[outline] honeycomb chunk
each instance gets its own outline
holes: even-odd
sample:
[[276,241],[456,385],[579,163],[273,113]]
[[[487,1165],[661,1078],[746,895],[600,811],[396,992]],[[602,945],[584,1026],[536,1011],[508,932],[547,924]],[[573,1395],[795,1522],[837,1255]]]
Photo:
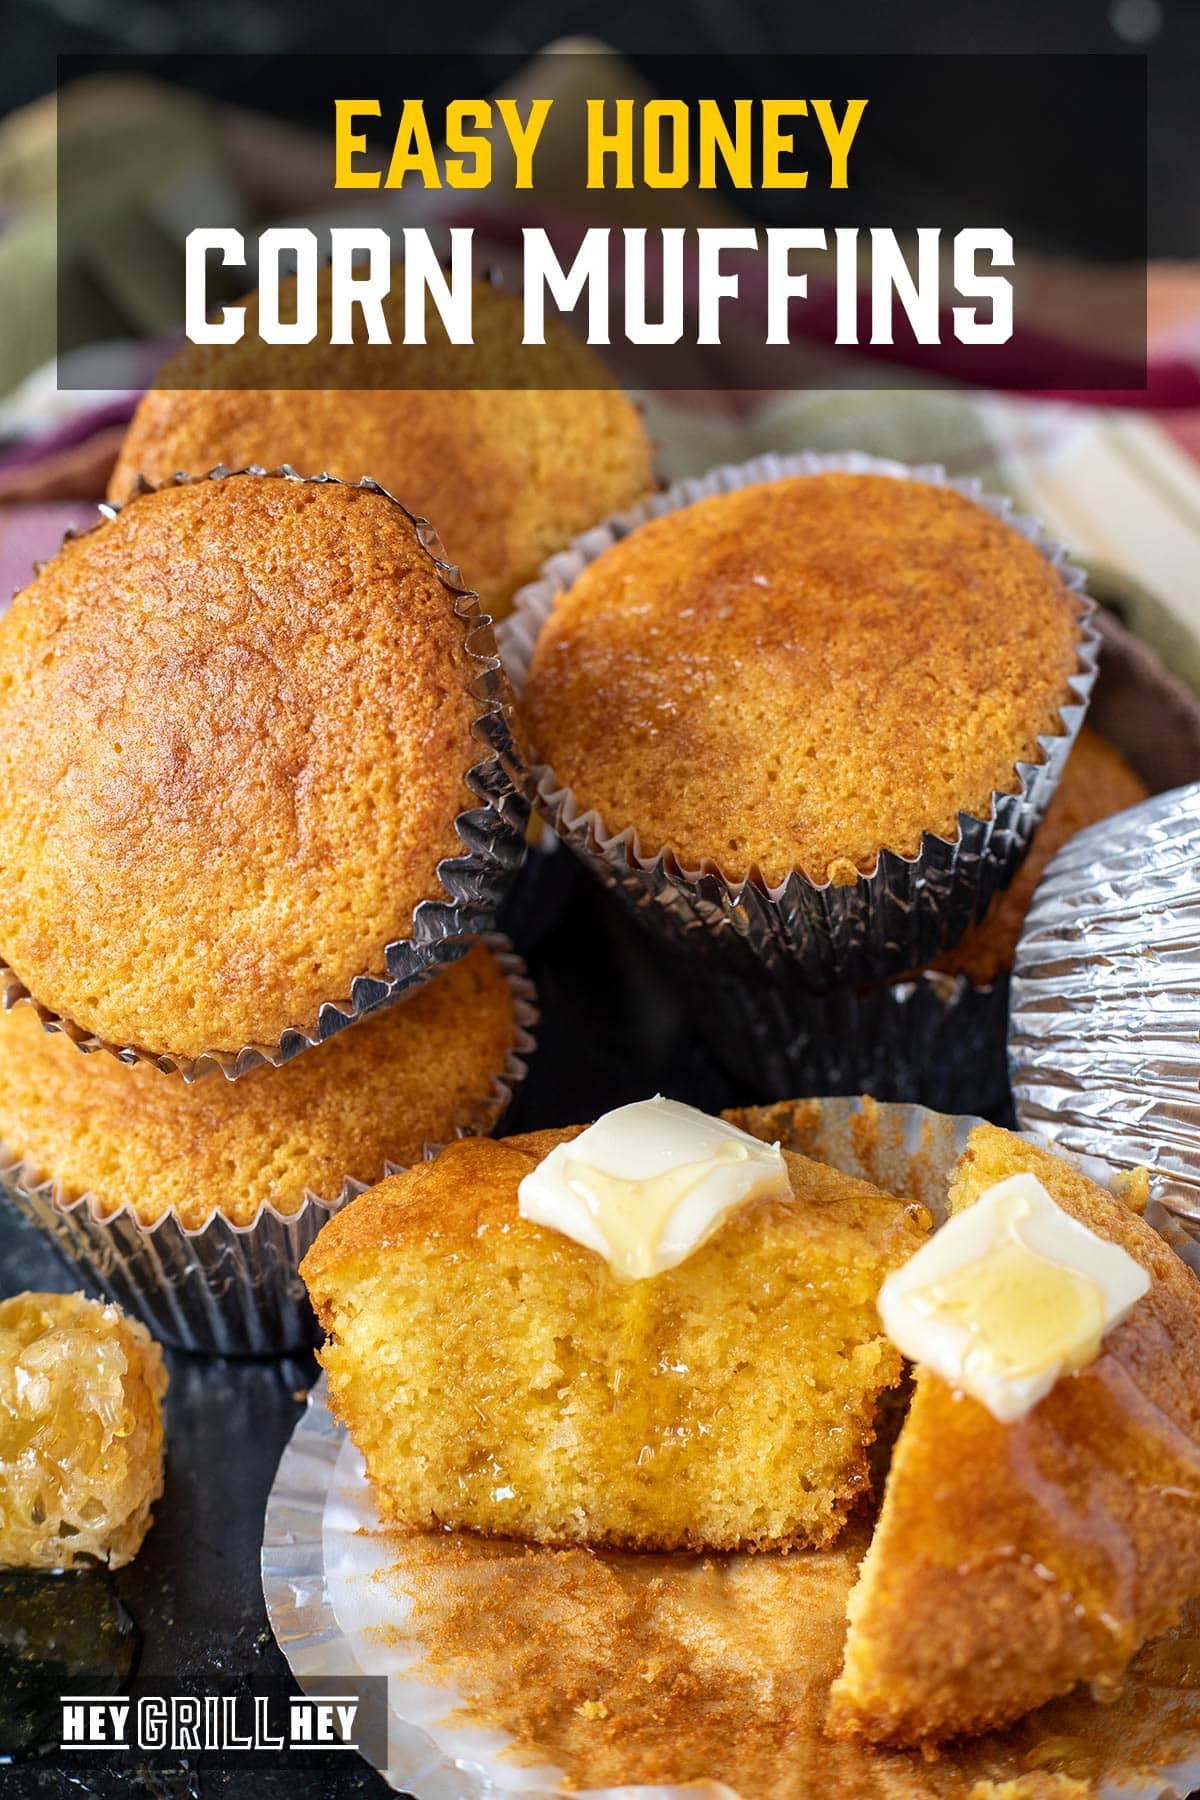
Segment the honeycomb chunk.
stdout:
[[136,1556],[151,1522],[151,1508],[163,1488],[163,1434],[160,1405],[168,1380],[159,1346],[140,1323],[126,1318],[118,1307],[75,1295],[23,1292],[0,1303],[0,1565],[65,1569],[91,1557],[118,1568]]

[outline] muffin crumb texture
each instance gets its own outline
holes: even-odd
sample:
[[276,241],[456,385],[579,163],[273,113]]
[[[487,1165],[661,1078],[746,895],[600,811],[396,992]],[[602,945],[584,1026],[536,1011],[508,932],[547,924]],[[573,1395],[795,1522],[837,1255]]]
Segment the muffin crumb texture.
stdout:
[[885,1272],[915,1249],[922,1235],[899,1201],[827,1168],[789,1155],[794,1200],[749,1204],[687,1261],[650,1279],[622,1284],[604,1259],[554,1231],[523,1221],[517,1211],[518,1182],[565,1134],[544,1131],[525,1138],[460,1144],[361,1197],[326,1226],[301,1268],[329,1338],[322,1354],[334,1406],[363,1452],[384,1519],[407,1532],[458,1526],[552,1544],[587,1543],[658,1549],[819,1545],[832,1540],[869,1482],[877,1397],[901,1378],[901,1358],[881,1333],[874,1302]]
[[891,1463],[877,1528],[850,1601],[844,1666],[831,1695],[830,1724],[836,1736],[883,1745],[913,1745],[1001,1728],[1086,1681],[1117,1688],[1140,1645],[1178,1623],[1183,1604],[1200,1594],[1200,1541],[1196,1529],[1196,1472],[1200,1456],[1200,1375],[1193,1352],[1200,1323],[1200,1286],[1185,1262],[1125,1204],[1056,1156],[988,1124],[974,1130],[949,1189],[953,1213],[1014,1173],[1032,1173],[1070,1217],[1127,1252],[1152,1275],[1152,1287],[1085,1370],[1063,1379],[1022,1421],[1004,1426],[979,1403],[922,1369]]
[[603,553],[558,600],[537,642],[525,693],[525,715],[535,757],[614,833],[635,826],[645,855],[667,847],[687,870],[713,864],[733,880],[755,872],[773,886],[798,869],[812,882],[846,884],[874,870],[881,849],[913,857],[925,831],[954,840],[960,811],[987,819],[994,794],[1018,791],[1017,761],[1042,762],[1039,734],[1059,734],[1078,660],[1079,606],[1054,569],[1013,527],[949,488],[875,475],[824,474],[776,481],[709,498],[644,525]]
[[11,1567],[66,1568],[94,1559],[118,1568],[135,1558],[151,1522],[151,1508],[163,1490],[163,1436],[160,1405],[168,1383],[161,1352],[142,1324],[126,1318],[117,1306],[88,1300],[82,1294],[22,1293],[0,1302],[0,1564]]

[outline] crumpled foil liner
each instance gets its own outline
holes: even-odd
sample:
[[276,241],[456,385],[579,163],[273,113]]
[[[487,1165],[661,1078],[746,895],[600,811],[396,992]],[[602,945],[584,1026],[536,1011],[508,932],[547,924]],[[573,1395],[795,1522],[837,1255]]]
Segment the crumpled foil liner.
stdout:
[[[298,1211],[287,1215],[266,1204],[251,1223],[239,1226],[217,1213],[200,1229],[186,1227],[174,1208],[151,1227],[143,1226],[128,1205],[105,1217],[91,1194],[65,1204],[57,1182],[0,1148],[0,1196],[52,1238],[61,1255],[87,1288],[115,1301],[145,1324],[157,1339],[194,1352],[235,1356],[276,1354],[311,1346],[320,1336],[297,1266],[330,1215],[370,1185],[349,1177],[332,1200],[308,1193]],[[495,1127],[525,1077],[538,1019],[535,990],[523,963],[503,937],[489,933],[488,940],[506,976],[513,999],[514,1041],[488,1092],[463,1111],[457,1125],[457,1135],[485,1135]],[[385,1162],[379,1180],[403,1166]]]
[[[386,1761],[373,1758],[392,1787],[424,1800],[610,1800],[1000,1800],[991,1783],[1011,1782],[1002,1800],[1047,1800],[1058,1777],[1079,1776],[1093,1800],[1182,1800],[1200,1781],[1200,1703],[1185,1655],[1200,1639],[1200,1608],[1189,1609],[1182,1637],[1161,1638],[1138,1657],[1122,1692],[1105,1705],[1082,1694],[1051,1704],[1005,1732],[943,1748],[937,1758],[830,1743],[816,1728],[844,1641],[844,1601],[862,1544],[781,1556],[687,1557],[562,1553],[450,1533],[403,1541],[387,1538],[374,1511],[360,1456],[328,1412],[322,1379],[280,1462],[267,1507],[261,1560],[269,1622],[298,1682],[387,1675],[390,1719]],[[790,1102],[733,1115],[753,1130],[922,1202],[942,1217],[948,1177],[976,1120],[846,1099]],[[557,1734],[587,1748],[587,1722],[576,1727],[566,1695],[584,1688],[591,1707],[618,1707],[626,1764],[607,1786],[551,1754]],[[719,1777],[709,1774],[690,1737],[707,1729],[726,1759]],[[537,1742],[506,1729],[507,1698],[537,1723]],[[1163,1665],[1181,1651],[1184,1689]],[[433,1661],[422,1633],[441,1627]],[[1113,1176],[1092,1160],[1088,1174]]]
[[[0,1003],[7,1009],[20,1002],[33,1003],[45,1028],[60,1031],[86,1053],[104,1049],[129,1065],[140,1061],[190,1082],[218,1069],[231,1081],[264,1063],[279,1067],[303,1050],[324,1041],[355,1020],[394,1001],[409,988],[467,951],[470,936],[493,929],[500,905],[525,855],[528,805],[514,784],[523,770],[510,719],[511,693],[497,652],[490,616],[482,611],[477,595],[464,585],[458,568],[446,560],[435,528],[367,475],[352,483],[326,473],[306,477],[285,464],[270,471],[258,465],[230,471],[221,464],[202,476],[180,475],[158,487],[227,479],[232,475],[359,488],[384,497],[406,515],[453,602],[454,616],[461,622],[467,656],[476,669],[469,690],[480,706],[472,734],[487,754],[468,771],[464,780],[481,804],[458,815],[454,825],[465,849],[461,855],[441,860],[436,871],[447,898],[421,901],[414,911],[412,935],[383,947],[387,979],[365,974],[354,979],[349,994],[323,1002],[312,1027],[287,1029],[276,1042],[245,1045],[234,1051],[211,1050],[191,1059],[104,1040],[41,1004],[11,968],[0,959]],[[101,503],[101,519],[86,532],[69,531],[67,540],[99,530],[123,509],[118,503]],[[140,476],[136,498],[156,490]]]
[[1079,665],[1068,685],[1076,698],[1060,708],[1061,733],[1039,737],[1044,762],[1015,764],[1020,786],[1015,794],[995,794],[986,820],[960,812],[958,834],[952,841],[927,833],[913,858],[882,849],[874,871],[848,886],[812,883],[796,870],[777,886],[726,875],[714,861],[685,869],[668,848],[646,853],[632,825],[615,831],[593,810],[584,811],[547,765],[535,763],[526,771],[526,793],[545,819],[598,876],[654,931],[735,968],[799,977],[818,990],[902,973],[922,964],[959,938],[1011,876],[1049,802],[1084,714],[1095,681],[1099,646],[1094,603],[1083,591],[1085,577],[1034,519],[1015,513],[1008,497],[984,492],[977,481],[952,481],[939,465],[910,466],[861,454],[770,454],[674,485],[575,539],[571,547],[546,561],[540,579],[520,590],[496,636],[517,696],[522,694],[537,638],[559,595],[605,550],[644,523],[710,496],[756,483],[825,472],[872,473],[951,487],[1013,526],[1053,565],[1080,605]]
[[1182,1219],[1200,1224],[1200,818],[1200,783],[1162,794],[1076,835],[1056,856],[1039,885],[1018,946],[1012,988],[1009,1053],[1018,1121],[1065,1151],[1087,1148],[1119,1167],[1148,1166],[1164,1204]]
[[879,1100],[914,1103],[946,1113],[1003,1114],[1010,1105],[1005,1041],[1008,999],[1008,977],[977,988],[965,976],[929,969],[902,980],[813,993],[796,984],[726,977],[712,970],[691,1009],[694,1026],[741,1088],[775,1101],[801,1091],[845,1096],[868,1094]]

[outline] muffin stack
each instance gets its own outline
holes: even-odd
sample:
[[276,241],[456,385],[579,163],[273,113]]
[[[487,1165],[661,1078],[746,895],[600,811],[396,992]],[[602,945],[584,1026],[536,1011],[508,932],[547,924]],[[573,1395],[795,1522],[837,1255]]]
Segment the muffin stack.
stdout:
[[1094,683],[1098,642],[1081,576],[1031,521],[1015,518],[1004,501],[949,482],[939,470],[809,455],[768,459],[683,484],[586,535],[520,594],[500,647],[522,699],[532,758],[527,792],[554,829],[683,961],[698,1022],[753,1093],[835,1090],[828,1071],[841,1047],[870,1040],[872,1028],[840,1016],[835,1044],[823,1043],[827,997],[891,982],[953,949],[1012,879],[1055,792]]
[[523,809],[510,784],[515,755],[490,626],[425,527],[375,485],[248,472],[145,491],[46,564],[0,625],[1,941],[8,1010],[0,1019],[0,1136],[12,1165],[6,1186],[96,1281],[171,1340],[225,1350],[264,1350],[298,1342],[309,1330],[294,1267],[331,1207],[437,1141],[494,1123],[527,1049],[528,991],[512,959],[483,940],[523,851]]
[[[521,302],[485,282],[475,291],[473,347],[332,346],[328,277],[314,345],[269,348],[251,327],[240,346],[187,350],[164,368],[134,417],[110,483],[107,521],[63,547],[0,624],[0,982],[0,1140],[11,1166],[4,1185],[89,1277],[175,1343],[227,1351],[268,1351],[307,1341],[313,1326],[295,1266],[331,1208],[436,1143],[493,1126],[525,1068],[533,993],[517,960],[490,929],[526,846],[512,706],[488,617],[572,534],[651,490],[651,449],[639,414],[588,349],[560,330],[535,358],[521,351]],[[425,514],[448,534],[446,555]]]

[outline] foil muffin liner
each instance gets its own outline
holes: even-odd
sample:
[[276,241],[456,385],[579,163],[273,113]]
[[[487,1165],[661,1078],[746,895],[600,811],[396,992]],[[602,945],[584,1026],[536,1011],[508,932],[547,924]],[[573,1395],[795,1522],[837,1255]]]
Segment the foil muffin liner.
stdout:
[[1019,943],[1013,978],[1009,1049],[1015,1103],[1020,1123],[1066,1151],[1086,1147],[1121,1167],[1147,1165],[1165,1204],[1184,1221],[1200,1223],[1200,888],[1200,783],[1162,794],[1078,834],[1055,857],[1038,888]]
[[[128,1205],[106,1216],[91,1193],[66,1203],[57,1182],[0,1146],[0,1196],[49,1236],[68,1265],[89,1291],[108,1297],[146,1324],[155,1338],[189,1351],[234,1356],[278,1354],[311,1346],[320,1334],[296,1268],[328,1218],[370,1185],[348,1176],[332,1199],[308,1192],[297,1211],[285,1215],[268,1203],[249,1224],[239,1225],[217,1213],[201,1228],[187,1228],[174,1207],[152,1226],[143,1225]],[[535,991],[522,960],[499,934],[487,935],[513,996],[513,1043],[488,1092],[461,1112],[456,1135],[485,1135],[496,1126],[525,1077],[538,1019]],[[401,1165],[386,1161],[377,1180],[396,1172]],[[425,1145],[427,1157],[439,1146]]]
[[1060,707],[1061,732],[1038,737],[1042,763],[1017,762],[1018,791],[994,795],[986,819],[961,812],[953,840],[925,832],[915,856],[880,850],[874,870],[850,885],[816,884],[795,870],[779,885],[726,874],[714,860],[685,868],[670,850],[644,851],[634,826],[617,827],[582,806],[545,763],[532,762],[525,775],[525,793],[549,824],[642,921],[669,941],[746,971],[765,970],[773,979],[790,973],[818,990],[900,974],[926,962],[959,938],[1011,876],[1048,804],[1084,715],[1096,676],[1099,638],[1083,573],[1032,518],[1016,513],[1007,497],[984,492],[978,482],[951,480],[939,465],[912,466],[859,454],[828,456],[770,454],[678,483],[575,539],[571,547],[546,561],[540,578],[517,593],[512,614],[497,628],[501,654],[519,698],[523,690],[537,640],[558,595],[571,586],[585,567],[642,524],[710,497],[756,483],[829,472],[871,473],[951,487],[1011,525],[1056,569],[1081,610],[1078,667],[1068,684],[1073,698]]
[[[796,1584],[791,1611],[803,1618],[802,1644],[820,1646],[826,1619],[805,1607],[821,1603],[803,1583],[811,1552],[736,1558],[646,1557],[663,1610],[651,1612],[643,1584],[618,1591],[613,1627],[600,1633],[585,1591],[574,1594],[564,1553],[521,1547],[519,1569],[520,1621],[508,1621],[508,1662],[493,1671],[503,1681],[526,1630],[537,1647],[536,1679],[546,1682],[545,1716],[582,1673],[600,1703],[607,1697],[606,1666],[622,1649],[622,1632],[636,1633],[642,1671],[633,1708],[621,1709],[632,1761],[620,1787],[567,1778],[539,1744],[522,1743],[454,1686],[452,1671],[438,1662],[445,1644],[429,1645],[397,1579],[424,1541],[388,1538],[378,1523],[358,1453],[328,1411],[322,1377],[282,1457],[267,1504],[262,1555],[263,1588],[271,1627],[299,1684],[387,1676],[388,1743],[363,1747],[392,1787],[423,1800],[561,1800],[584,1789],[592,1800],[738,1800],[742,1792],[787,1794],[788,1800],[954,1800],[1003,1793],[1007,1800],[1038,1800],[1079,1774],[1092,1800],[1180,1800],[1200,1782],[1200,1709],[1193,1694],[1157,1676],[1153,1653],[1136,1663],[1125,1691],[1104,1705],[1081,1696],[1052,1704],[1005,1732],[940,1748],[937,1758],[842,1745],[778,1727],[796,1654],[796,1637],[774,1644],[753,1595],[742,1613],[722,1599],[721,1572],[730,1571],[735,1589],[775,1570]],[[737,1117],[754,1131],[916,1200],[943,1216],[947,1179],[977,1120],[848,1099],[823,1099],[749,1109]],[[667,1679],[647,1680],[644,1671],[673,1668],[683,1649],[687,1716],[703,1731],[707,1702],[720,1705],[722,1683],[742,1683],[762,1717],[765,1743],[756,1748],[754,1718],[745,1718],[736,1742],[759,1762],[744,1791],[728,1766],[717,1777],[693,1754]],[[479,1665],[485,1661],[485,1621],[513,1590],[512,1546],[449,1536],[443,1572],[422,1568],[424,1588],[456,1587],[480,1630]],[[633,1747],[647,1749],[658,1779],[639,1782]],[[1186,1625],[1200,1635],[1200,1608],[1191,1608]],[[1099,1180],[1115,1174],[1092,1161],[1086,1171]],[[638,1558],[612,1559],[626,1569]],[[677,1779],[660,1773],[676,1763]]]
[[[287,1029],[275,1042],[243,1045],[235,1051],[211,1050],[189,1059],[103,1039],[43,1005],[7,964],[0,958],[0,1003],[7,1009],[18,1003],[33,1004],[45,1028],[60,1031],[84,1052],[106,1051],[128,1064],[142,1062],[190,1082],[217,1070],[232,1080],[265,1063],[279,1067],[303,1050],[326,1040],[357,1019],[391,1003],[444,964],[465,954],[472,936],[494,929],[500,906],[525,856],[528,806],[519,789],[522,765],[513,734],[510,691],[495,645],[491,619],[444,554],[435,528],[369,476],[352,483],[326,473],[306,477],[285,464],[270,471],[256,464],[234,471],[219,465],[202,476],[179,475],[159,488],[243,476],[363,489],[386,499],[408,518],[440,581],[452,599],[454,616],[461,624],[465,653],[474,670],[469,691],[480,707],[471,731],[485,755],[465,773],[465,783],[480,803],[456,816],[455,829],[464,847],[461,855],[440,860],[435,871],[446,897],[421,901],[414,911],[412,936],[387,943],[383,951],[387,977],[364,974],[353,979],[349,993],[323,1002],[312,1027]],[[101,529],[121,512],[123,505],[104,501],[98,509],[102,517],[85,532],[68,531],[65,542]],[[140,477],[136,498],[157,489]]]
[[871,1096],[884,1101],[916,1103],[943,1112],[1005,1116],[1011,1107],[1005,1044],[1008,1000],[1008,975],[987,986],[975,986],[965,977],[928,969],[903,980],[813,993],[793,983],[728,978],[713,970],[690,1009],[695,1028],[740,1088],[772,1101],[800,1092]]

